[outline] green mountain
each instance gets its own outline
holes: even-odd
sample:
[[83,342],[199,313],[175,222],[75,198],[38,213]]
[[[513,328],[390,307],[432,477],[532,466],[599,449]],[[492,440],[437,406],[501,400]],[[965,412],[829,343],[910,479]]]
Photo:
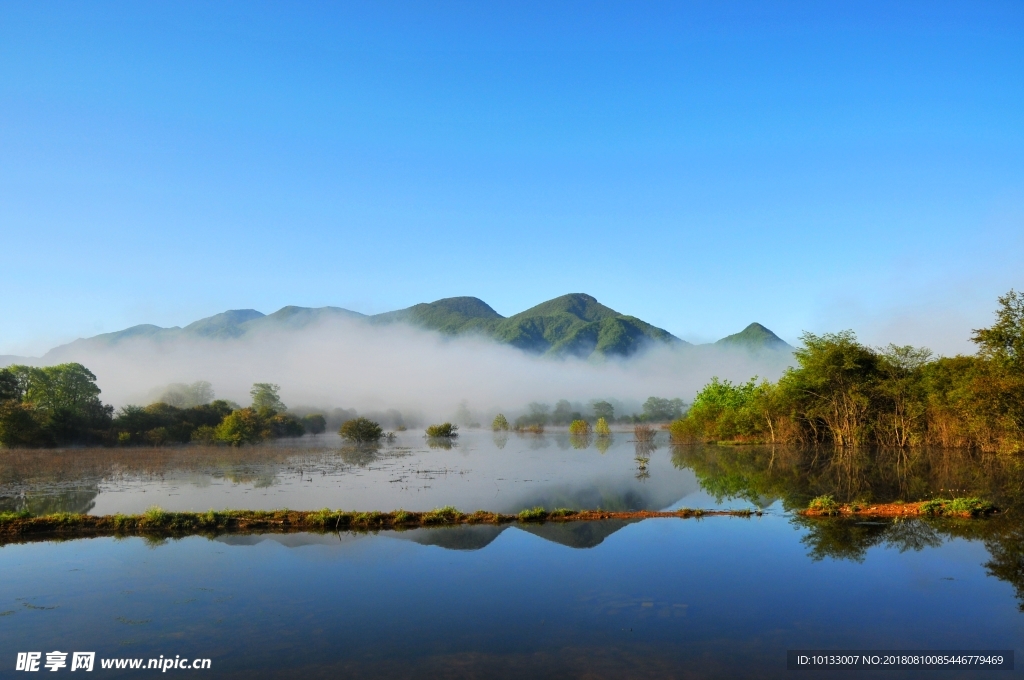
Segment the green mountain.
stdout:
[[[310,325],[335,319],[362,319],[374,325],[404,323],[452,336],[476,334],[533,353],[554,356],[630,356],[645,346],[662,343],[677,346],[690,346],[687,342],[636,317],[623,314],[601,304],[592,296],[577,293],[561,296],[506,318],[477,297],[453,297],[371,316],[336,307],[311,308],[287,306],[267,316],[254,309],[231,310],[196,321],[184,327],[165,328],[147,324],[83,339],[52,349],[41,359],[2,356],[1,364],[17,361],[52,363],[73,358],[79,350],[109,347],[130,339],[147,338],[158,342],[183,337],[219,339],[241,337],[258,330],[298,331]],[[754,323],[739,333],[721,339],[714,345],[760,352],[764,350],[793,350],[790,346],[761,324]]]
[[458,334],[473,330],[480,330],[487,326],[489,322],[504,318],[483,301],[474,297],[456,297],[439,300],[431,303],[421,303],[405,309],[379,314],[369,318],[372,323],[381,323],[404,322],[452,335]]
[[635,317],[624,315],[601,304],[591,296],[583,294],[569,294],[546,302],[507,318],[501,316],[481,300],[471,297],[449,298],[371,317],[373,323],[405,322],[451,335],[477,333],[530,352],[555,355],[589,356],[593,354],[629,356],[650,341],[686,344],[674,336]]
[[769,329],[757,322],[750,324],[741,332],[727,336],[713,343],[717,346],[746,349],[755,351],[764,350],[792,350],[793,348]]

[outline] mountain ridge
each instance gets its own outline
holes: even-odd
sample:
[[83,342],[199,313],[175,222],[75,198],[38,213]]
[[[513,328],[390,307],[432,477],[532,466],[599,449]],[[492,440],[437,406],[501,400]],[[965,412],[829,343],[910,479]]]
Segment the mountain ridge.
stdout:
[[[505,318],[480,298],[468,296],[446,298],[374,315],[367,315],[343,308],[328,306],[312,308],[289,305],[267,315],[254,309],[233,309],[197,320],[185,326],[162,327],[151,324],[141,324],[117,331],[79,339],[53,348],[44,354],[41,361],[55,361],[80,349],[112,346],[133,338],[148,338],[159,341],[185,336],[219,339],[238,338],[262,329],[296,330],[330,319],[360,319],[378,326],[403,323],[451,336],[476,335],[532,353],[552,356],[603,357],[628,357],[647,347],[660,345],[691,346],[688,342],[635,316],[624,314],[602,304],[595,297],[582,293],[570,293],[546,301]],[[740,332],[721,339],[712,345],[756,351],[793,349],[764,325],[754,322]]]

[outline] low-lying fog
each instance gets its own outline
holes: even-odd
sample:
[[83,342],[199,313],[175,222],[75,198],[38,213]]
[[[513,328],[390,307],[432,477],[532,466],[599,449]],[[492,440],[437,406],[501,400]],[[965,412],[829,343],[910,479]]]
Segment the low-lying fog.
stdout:
[[104,348],[67,347],[59,361],[79,361],[96,374],[104,402],[119,406],[131,403],[149,403],[162,385],[203,380],[211,382],[217,397],[248,405],[251,385],[255,382],[278,383],[282,399],[290,408],[354,409],[361,413],[396,409],[417,419],[449,419],[464,405],[483,423],[500,410],[510,416],[523,411],[529,402],[554,402],[562,398],[582,405],[596,398],[618,402],[617,414],[639,411],[641,402],[651,396],[689,400],[713,375],[737,381],[757,375],[774,381],[790,362],[790,355],[772,351],[757,356],[743,350],[726,350],[707,346],[675,347],[656,345],[628,359],[591,360],[540,357],[479,337],[451,337],[401,324],[373,326],[357,320],[332,320],[298,330],[272,330],[228,340],[179,337],[171,340],[130,339]]

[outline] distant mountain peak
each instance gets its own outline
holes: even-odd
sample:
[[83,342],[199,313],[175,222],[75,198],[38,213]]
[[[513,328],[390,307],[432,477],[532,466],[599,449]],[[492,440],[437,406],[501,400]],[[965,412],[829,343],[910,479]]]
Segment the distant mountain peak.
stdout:
[[727,336],[719,340],[714,344],[719,346],[738,347],[755,350],[760,349],[793,349],[791,346],[762,324],[754,322],[738,333]]

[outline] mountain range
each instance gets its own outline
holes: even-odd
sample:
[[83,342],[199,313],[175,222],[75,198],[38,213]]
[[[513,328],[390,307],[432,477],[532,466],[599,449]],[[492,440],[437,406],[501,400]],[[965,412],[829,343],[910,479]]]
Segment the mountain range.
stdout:
[[[691,344],[634,316],[623,314],[599,303],[594,297],[584,294],[567,294],[508,317],[503,317],[482,300],[474,297],[447,298],[377,315],[367,315],[337,307],[310,308],[287,306],[269,315],[250,309],[228,311],[198,320],[184,327],[167,328],[146,324],[78,340],[52,349],[42,357],[41,363],[51,363],[78,350],[113,346],[128,339],[143,338],[162,340],[183,337],[236,338],[264,329],[298,330],[316,323],[334,319],[360,319],[375,326],[404,323],[450,336],[477,334],[531,353],[558,356],[629,356],[644,347],[661,343],[682,346]],[[757,351],[791,351],[792,347],[760,323],[752,323],[742,331],[719,340],[715,345]],[[16,362],[24,357],[0,357],[0,365]]]

